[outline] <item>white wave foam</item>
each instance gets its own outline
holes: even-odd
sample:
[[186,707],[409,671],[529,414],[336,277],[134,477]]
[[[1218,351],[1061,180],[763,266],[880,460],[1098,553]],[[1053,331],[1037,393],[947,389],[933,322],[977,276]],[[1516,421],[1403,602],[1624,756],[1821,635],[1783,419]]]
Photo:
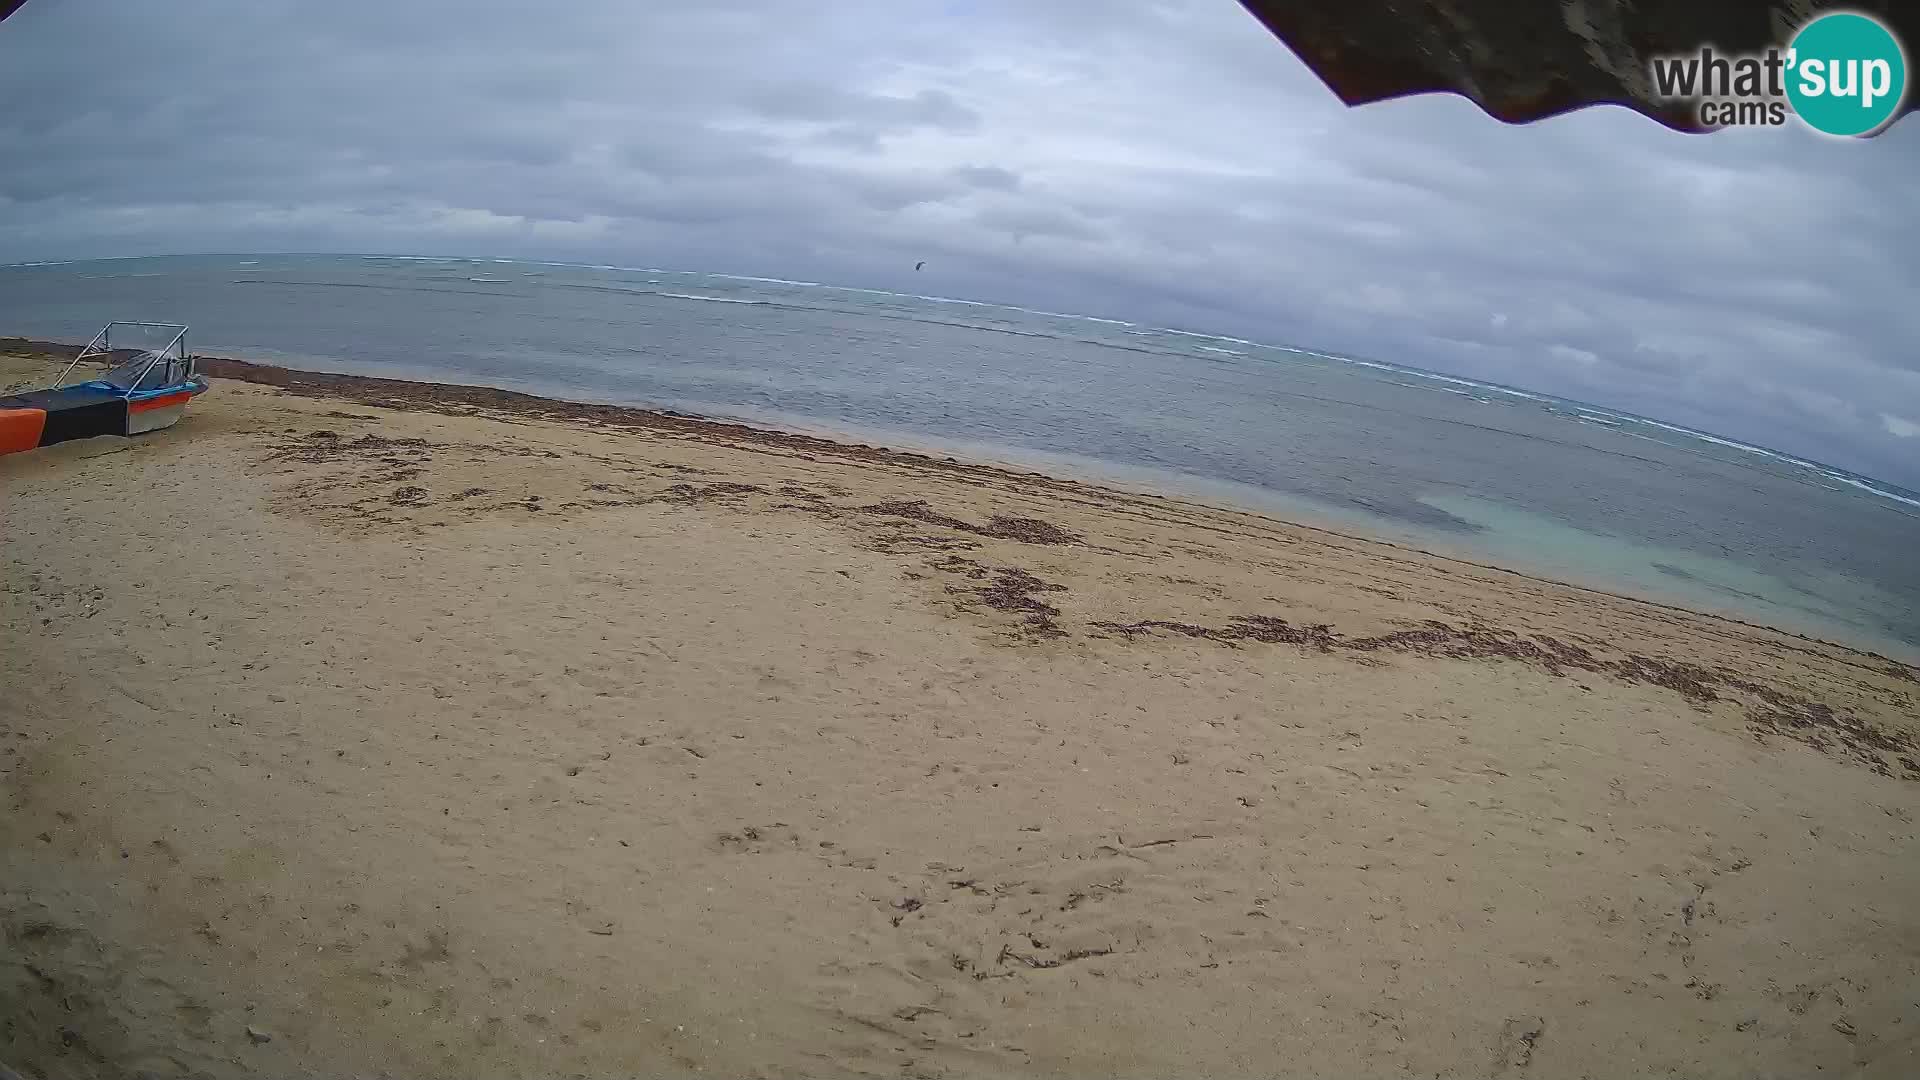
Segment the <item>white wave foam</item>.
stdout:
[[841,286],[824,285],[818,286],[826,290],[909,299],[915,299],[935,303],[976,307],[1003,307],[1003,305],[953,298],[904,293],[893,291]]
[[510,279],[486,276],[471,276],[466,279],[471,282],[492,283],[501,283],[509,281]]
[[1416,377],[1455,384],[1489,392],[1494,392],[1544,402],[1550,402],[1557,399],[1477,381],[1409,368],[1396,368]]
[[1826,466],[1779,451],[1716,436],[1685,427],[1636,416],[1626,418],[1638,424],[1676,432],[1697,440],[1784,462],[1808,470],[1826,478],[1888,500],[1920,508],[1920,500],[1882,488],[1859,478],[1835,472]]
[[1211,334],[1156,327],[1155,332],[1212,341],[1222,341],[1252,347],[1258,347],[1258,343],[1225,335]]
[[719,297],[668,292],[655,292],[650,295],[688,300],[745,305],[765,305],[769,301],[746,299]]
[[[707,276],[729,280],[735,280],[803,287],[832,288],[834,287],[815,282],[742,275],[716,274],[708,274]],[[654,272],[670,272],[668,271],[650,271]]]
[[[1530,400],[1550,403],[1558,399],[1496,385],[1403,366],[1329,354],[1308,352],[1308,354],[1339,361],[1353,365],[1398,373],[1413,377],[1465,386],[1485,392],[1501,394]],[[1306,352],[1306,350],[1289,350]]]
[[[1065,313],[935,295],[905,293],[899,291],[835,285],[817,282],[717,273],[703,273],[694,276],[820,289],[838,292],[916,300],[932,303],[1013,311],[1045,317],[1068,319],[1127,327],[1138,325],[1127,321],[1070,313]],[[695,273],[691,272],[657,271],[671,273]]]
[[1205,351],[1232,356],[1244,356],[1244,353],[1234,350],[1212,346],[1197,346],[1201,351]]
[[1682,434],[1698,440],[1739,450],[1749,453],[1786,462],[1817,471],[1822,471],[1818,465],[1781,452],[1716,436],[1681,426],[1644,418],[1636,417],[1635,422]]
[[1831,479],[1889,500],[1920,508],[1920,500],[1882,489],[1872,484],[1852,477],[1825,473]]
[[1001,307],[1006,310],[1011,310],[1046,317],[1082,321],[1127,327],[1135,326],[1136,324],[1124,321],[1077,314],[1054,312],[1008,305],[982,305]]

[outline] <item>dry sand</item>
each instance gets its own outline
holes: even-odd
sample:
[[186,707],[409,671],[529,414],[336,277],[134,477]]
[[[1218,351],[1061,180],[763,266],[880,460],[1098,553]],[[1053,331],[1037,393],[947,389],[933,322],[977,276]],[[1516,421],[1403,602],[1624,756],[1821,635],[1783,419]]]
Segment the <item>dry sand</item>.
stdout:
[[[0,459],[0,931],[0,1060],[28,1077],[976,1076],[1767,1077],[1920,1075],[1920,674],[1844,648],[1234,512],[1003,471],[630,411],[570,406],[484,391],[227,367],[181,426],[135,440],[101,439]],[[46,370],[15,358],[7,379]]]

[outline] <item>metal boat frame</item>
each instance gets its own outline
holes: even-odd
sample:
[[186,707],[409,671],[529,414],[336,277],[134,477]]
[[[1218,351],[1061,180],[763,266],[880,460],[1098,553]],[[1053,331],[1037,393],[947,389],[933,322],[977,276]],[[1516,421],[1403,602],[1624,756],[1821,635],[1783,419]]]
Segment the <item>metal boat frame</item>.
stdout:
[[[0,397],[0,455],[75,439],[107,435],[131,436],[172,426],[183,416],[188,401],[209,388],[186,347],[187,325],[120,320],[110,322],[79,351],[49,389]],[[162,347],[141,349],[101,377],[70,382],[69,378],[86,359],[108,359],[131,350],[113,345],[115,327],[171,331]]]
[[[168,384],[184,383],[195,374],[191,357],[186,348],[185,341],[189,326],[182,324],[161,323],[126,320],[116,320],[110,322],[89,341],[55,381],[53,389],[58,389],[66,385],[66,379],[83,361],[96,356],[109,357],[113,354],[112,333],[115,326],[138,327],[176,331],[161,348],[145,350],[144,355],[151,357],[153,361],[141,369],[140,378],[144,378],[155,364],[165,361],[171,366],[179,364],[179,370],[169,370]],[[138,386],[140,381],[137,377],[131,385]]]

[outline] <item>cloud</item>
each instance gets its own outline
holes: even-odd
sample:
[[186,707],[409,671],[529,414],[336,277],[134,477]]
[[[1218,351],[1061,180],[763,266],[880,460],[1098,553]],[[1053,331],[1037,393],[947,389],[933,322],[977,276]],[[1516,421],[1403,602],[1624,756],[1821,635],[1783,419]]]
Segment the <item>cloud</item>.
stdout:
[[1920,415],[1920,307],[1910,300],[1920,276],[1920,122],[1909,119],[1872,142],[1850,143],[1789,130],[1683,137],[1619,109],[1598,108],[1522,128],[1502,126],[1456,98],[1417,98],[1349,110],[1230,0],[845,0],[716,0],[680,5],[583,0],[533,11],[504,0],[210,0],[191,6],[96,0],[88,4],[29,3],[0,30],[0,257],[24,259],[215,250],[421,251],[659,264],[952,294],[1194,328],[1366,355],[1560,393],[1734,436],[1920,487],[1910,418]]
[[966,165],[955,167],[953,174],[963,182],[978,188],[1005,191],[1012,191],[1020,186],[1022,180],[1018,174],[999,167]]
[[740,96],[740,103],[751,116],[764,120],[827,124],[869,130],[877,133],[899,133],[921,128],[960,132],[975,131],[981,123],[980,115],[960,103],[944,90],[922,89],[908,96],[851,91],[841,87],[817,83],[779,85],[762,83]]

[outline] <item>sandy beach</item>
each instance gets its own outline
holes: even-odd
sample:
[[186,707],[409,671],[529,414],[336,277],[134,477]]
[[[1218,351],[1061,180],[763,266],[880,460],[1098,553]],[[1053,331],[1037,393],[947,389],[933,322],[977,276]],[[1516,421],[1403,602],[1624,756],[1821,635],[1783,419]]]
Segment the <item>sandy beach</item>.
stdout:
[[[1220,508],[969,464],[642,411],[214,361],[215,385],[175,428],[133,440],[96,439],[0,458],[0,1061],[24,1077],[844,1077],[1906,1077],[1920,1072],[1920,671],[1835,645]],[[14,341],[0,386],[57,371],[47,353]]]

